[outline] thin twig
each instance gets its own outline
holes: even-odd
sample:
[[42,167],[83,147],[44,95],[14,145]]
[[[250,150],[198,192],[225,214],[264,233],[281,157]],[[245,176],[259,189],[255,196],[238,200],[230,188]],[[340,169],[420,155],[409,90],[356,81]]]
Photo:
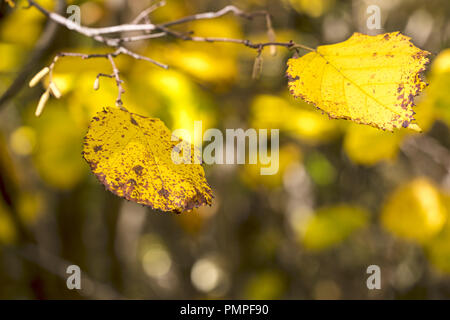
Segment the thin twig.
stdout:
[[201,13],[185,17],[180,19],[165,23],[159,26],[167,27],[197,20],[213,19],[221,17],[229,13],[233,13],[237,16],[243,17],[247,19],[251,19],[256,16],[266,16],[270,14],[266,11],[258,11],[250,13],[247,13],[232,5],[229,5],[218,11],[214,12],[209,12]]
[[141,35],[133,36],[118,38],[113,38],[110,40],[117,41],[117,43],[131,42],[151,39],[160,38],[168,35],[167,34],[166,32],[161,32],[159,33],[154,33]]
[[115,52],[119,52],[118,53],[117,55],[122,53],[130,56],[138,60],[144,60],[154,64],[164,69],[168,69],[170,67],[169,66],[159,62],[155,60],[145,56],[143,56],[132,51],[124,47],[119,47],[119,49]]
[[[113,59],[122,53],[123,53],[119,47],[115,52],[111,53],[101,54],[88,54],[76,53],[62,52],[57,54],[54,58],[52,62],[49,67],[50,70],[49,75],[51,80],[53,70],[57,61],[62,57],[81,57],[82,59],[103,58],[107,58],[112,66],[113,73],[113,77],[115,78],[118,91],[118,96],[116,100],[116,106],[124,110],[127,110],[123,106],[122,95],[125,91],[122,86],[123,81],[120,78],[119,73],[120,73]],[[111,77],[103,73],[99,75],[104,75],[108,77]],[[97,78],[99,77],[97,74]]]
[[[132,24],[138,24],[142,21],[146,19],[148,19],[149,14],[153,12],[157,9],[165,5],[166,5],[166,1],[163,0],[152,5],[148,8],[141,12],[131,23]],[[147,20],[147,23],[150,23],[150,20]]]
[[118,88],[118,96],[116,100],[116,106],[123,110],[126,110],[123,106],[122,98],[121,100],[122,95],[125,91],[122,86],[122,82],[124,82],[120,79],[119,74],[120,73],[115,64],[112,54],[108,54],[107,56],[111,64],[113,71],[114,76],[116,81],[116,84]]

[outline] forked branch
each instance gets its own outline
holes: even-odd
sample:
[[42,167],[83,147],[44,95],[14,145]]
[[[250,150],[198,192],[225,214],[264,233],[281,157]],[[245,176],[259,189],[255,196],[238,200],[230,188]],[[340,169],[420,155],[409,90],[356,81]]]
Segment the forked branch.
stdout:
[[[57,13],[48,11],[33,0],[28,0],[29,6],[37,9],[53,21],[67,28],[115,49],[113,53],[87,55],[79,53],[59,53],[50,66],[50,77],[55,63],[58,58],[66,56],[77,56],[84,59],[95,58],[106,58],[110,61],[113,71],[112,76],[106,75],[108,77],[115,79],[118,90],[118,96],[116,100],[116,105],[123,109],[123,105],[121,97],[124,92],[122,85],[122,81],[119,76],[119,71],[115,65],[114,58],[121,54],[129,55],[135,59],[148,61],[167,70],[168,66],[145,56],[140,55],[126,48],[123,43],[147,40],[169,36],[186,41],[203,42],[224,42],[240,44],[253,49],[257,50],[257,60],[261,58],[261,53],[265,47],[270,47],[271,54],[275,54],[275,47],[284,47],[288,49],[303,49],[311,51],[315,51],[314,49],[292,41],[286,42],[277,42],[275,38],[275,33],[272,26],[271,17],[268,12],[263,10],[250,13],[247,13],[232,5],[227,6],[220,10],[213,12],[206,12],[188,16],[171,21],[159,24],[152,23],[148,15],[166,3],[163,1],[154,4],[140,13],[131,23],[99,28],[93,28],[80,25],[68,19]],[[213,19],[221,17],[230,13],[243,18],[251,20],[255,17],[260,16],[265,18],[267,30],[268,42],[263,42],[255,43],[246,39],[239,39],[215,37],[202,37],[193,35],[193,32],[181,32],[171,29],[172,26],[178,25],[198,20]],[[94,87],[98,87],[99,76],[105,76],[105,74],[98,74]],[[49,93],[47,89],[43,96],[45,102],[48,98]],[[144,34],[138,35],[129,35],[130,32],[141,32]],[[50,84],[52,84],[51,77]]]

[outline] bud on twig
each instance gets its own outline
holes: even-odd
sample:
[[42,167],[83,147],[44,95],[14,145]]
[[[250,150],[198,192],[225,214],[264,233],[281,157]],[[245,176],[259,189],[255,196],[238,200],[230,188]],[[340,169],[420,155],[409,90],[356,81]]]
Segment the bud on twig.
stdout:
[[254,62],[252,75],[252,79],[258,79],[262,71],[263,58],[262,57],[262,51],[259,51],[257,57],[256,57]]
[[37,108],[35,112],[35,116],[38,117],[40,116],[49,98],[49,94],[50,95],[48,88],[42,95],[39,101]]
[[29,83],[29,87],[34,87],[46,74],[50,71],[48,67],[45,67],[40,71],[31,79]]
[[[271,42],[276,42],[276,37],[274,29],[273,30],[271,18],[269,14],[267,14],[266,17],[267,31],[268,41]],[[273,56],[275,56],[277,52],[277,49],[275,45],[271,45],[270,47],[269,45],[270,54]]]
[[50,82],[49,88],[54,97],[58,99],[61,97],[61,93],[57,87],[54,83],[55,82]]
[[[276,38],[274,30],[271,27],[269,30],[268,28],[267,34],[269,42],[276,42]],[[270,45],[269,48],[271,56],[275,56],[277,53],[277,49],[275,45]]]
[[99,88],[99,77],[97,77],[94,82],[93,88],[94,90],[98,90]]

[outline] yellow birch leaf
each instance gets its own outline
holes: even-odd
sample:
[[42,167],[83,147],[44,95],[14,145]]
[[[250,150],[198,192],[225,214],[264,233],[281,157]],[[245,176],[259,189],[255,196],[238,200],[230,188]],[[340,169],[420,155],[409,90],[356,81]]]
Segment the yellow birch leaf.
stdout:
[[[115,108],[106,108],[95,116],[92,120],[85,140],[83,154],[92,171],[108,190],[117,195],[131,201],[164,211],[180,212],[212,203],[212,191],[206,180],[202,164],[195,164],[193,160],[195,153],[192,146],[181,140],[172,141],[172,136],[170,131],[160,119],[145,117]],[[185,160],[190,160],[191,164],[183,162],[178,164],[172,160],[172,150],[179,152],[180,141],[186,144],[182,149],[191,151],[179,155]]]
[[419,131],[418,125],[411,123],[414,118],[414,98],[427,84],[419,77],[429,60],[426,56],[430,53],[416,47],[410,42],[410,38],[398,32],[392,32],[375,36],[371,36],[355,33],[346,41],[331,45],[320,46],[316,50],[301,57],[289,59],[287,72],[290,92],[296,97],[300,97],[327,113],[331,118],[348,119],[358,123],[366,124],[380,129],[392,131],[396,128],[404,127]]

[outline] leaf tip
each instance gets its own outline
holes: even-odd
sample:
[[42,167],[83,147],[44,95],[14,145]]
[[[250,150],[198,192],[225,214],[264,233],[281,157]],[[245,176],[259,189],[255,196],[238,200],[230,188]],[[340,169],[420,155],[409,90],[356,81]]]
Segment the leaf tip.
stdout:
[[417,132],[421,133],[424,131],[416,124],[412,124],[411,122],[407,128]]

